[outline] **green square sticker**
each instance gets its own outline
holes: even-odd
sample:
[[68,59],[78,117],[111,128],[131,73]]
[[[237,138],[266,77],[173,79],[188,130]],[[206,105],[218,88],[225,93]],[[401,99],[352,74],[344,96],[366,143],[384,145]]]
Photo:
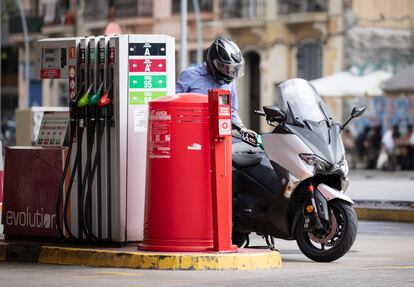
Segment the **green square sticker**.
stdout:
[[167,95],[167,91],[156,91],[158,92],[150,91],[145,91],[141,92],[130,92],[129,95],[129,104],[132,105],[147,105],[150,101]]

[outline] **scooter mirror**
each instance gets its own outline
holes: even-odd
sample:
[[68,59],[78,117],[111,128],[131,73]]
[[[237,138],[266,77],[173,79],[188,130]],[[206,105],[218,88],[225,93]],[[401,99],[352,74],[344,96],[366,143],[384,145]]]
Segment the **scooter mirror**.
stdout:
[[364,112],[365,112],[366,108],[365,106],[356,106],[354,107],[353,108],[353,109],[351,113],[351,117],[354,118],[361,116]]
[[281,110],[278,106],[264,106],[263,109],[266,115],[266,120],[270,121],[281,122],[285,121],[286,119],[286,113]]

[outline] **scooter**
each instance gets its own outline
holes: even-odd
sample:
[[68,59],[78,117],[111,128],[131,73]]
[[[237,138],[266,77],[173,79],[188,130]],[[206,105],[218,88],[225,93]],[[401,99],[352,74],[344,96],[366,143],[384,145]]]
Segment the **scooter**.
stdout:
[[357,232],[357,216],[352,206],[354,202],[345,193],[349,183],[347,176],[349,171],[345,155],[345,151],[340,135],[345,126],[353,119],[362,115],[365,110],[363,106],[354,107],[348,121],[343,125],[333,122],[326,105],[311,84],[305,80],[296,78],[281,83],[278,88],[278,104],[274,106],[264,106],[263,111],[255,111],[255,113],[266,118],[267,123],[274,128],[272,132],[258,136],[258,144],[253,144],[247,140],[241,127],[233,125],[241,134],[241,138],[233,138],[233,152],[232,156],[233,166],[233,223],[232,242],[240,247],[248,246],[250,232],[263,236],[271,249],[275,249],[274,238],[296,240],[301,251],[310,259],[320,262],[330,262],[338,259],[347,253],[355,240]]

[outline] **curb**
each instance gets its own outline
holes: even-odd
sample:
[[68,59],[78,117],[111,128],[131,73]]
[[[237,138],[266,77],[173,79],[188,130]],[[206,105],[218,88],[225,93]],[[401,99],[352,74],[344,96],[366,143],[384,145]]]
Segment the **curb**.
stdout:
[[171,270],[248,270],[281,268],[281,256],[279,252],[259,249],[239,249],[239,253],[172,253],[140,252],[130,252],[99,249],[62,247],[50,246],[40,246],[28,243],[21,243],[17,242],[9,243],[0,243],[0,261],[10,261],[33,262],[48,264],[89,266],[94,267],[104,267],[146,269]]
[[355,207],[356,214],[359,220],[380,221],[406,222],[410,223],[414,223],[414,209],[410,210],[411,209],[401,209],[379,208],[359,207]]

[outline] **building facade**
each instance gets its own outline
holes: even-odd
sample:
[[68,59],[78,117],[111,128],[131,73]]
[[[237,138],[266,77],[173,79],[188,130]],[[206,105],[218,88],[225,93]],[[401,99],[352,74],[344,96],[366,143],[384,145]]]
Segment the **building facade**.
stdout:
[[[245,76],[237,82],[239,105],[239,112],[246,125],[257,130],[265,130],[266,124],[253,114],[253,110],[259,109],[264,105],[273,105],[276,101],[277,85],[284,80],[294,77],[301,77],[310,80],[334,73],[347,68],[360,67],[368,56],[368,52],[374,45],[368,41],[361,43],[360,30],[378,29],[380,23],[392,32],[409,34],[409,24],[390,20],[401,16],[408,11],[414,1],[406,0],[396,0],[406,5],[397,10],[390,0],[342,0],[199,0],[201,10],[203,49],[206,49],[216,36],[223,35],[231,38],[242,48],[246,61]],[[108,2],[99,0],[43,0],[31,1],[22,1],[27,12],[34,19],[41,19],[43,24],[41,29],[30,32],[31,46],[38,39],[46,37],[62,37],[78,35],[102,35],[109,21],[113,21],[120,25],[123,33],[151,34],[155,33],[172,35],[176,38],[177,62],[179,64],[180,36],[180,0],[112,0]],[[36,79],[31,79],[31,84],[40,86],[42,105],[64,105],[67,101],[67,89],[66,82],[52,81],[45,80],[36,84]],[[192,0],[188,0],[188,64],[196,64],[196,53],[197,47],[195,14]],[[19,107],[26,107],[33,103],[35,96],[25,94],[22,68],[23,64],[19,64]],[[23,63],[23,35],[18,30],[10,36],[11,41],[19,47],[19,62]],[[377,23],[373,21],[354,21],[362,19],[379,19]],[[382,12],[389,21],[380,22]],[[31,93],[39,92],[33,86]],[[406,50],[404,44],[400,49]]]

